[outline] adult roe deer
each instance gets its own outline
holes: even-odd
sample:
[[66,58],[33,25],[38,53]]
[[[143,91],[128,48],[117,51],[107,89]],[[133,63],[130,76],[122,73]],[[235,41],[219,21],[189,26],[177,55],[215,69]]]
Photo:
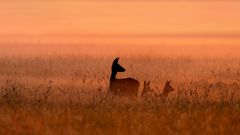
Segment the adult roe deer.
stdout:
[[118,63],[119,59],[118,57],[113,61],[112,66],[112,68],[110,82],[110,90],[114,95],[127,96],[137,96],[138,94],[138,90],[140,85],[139,81],[136,80],[132,78],[126,78],[118,79],[116,78],[117,72],[125,72],[125,69]]

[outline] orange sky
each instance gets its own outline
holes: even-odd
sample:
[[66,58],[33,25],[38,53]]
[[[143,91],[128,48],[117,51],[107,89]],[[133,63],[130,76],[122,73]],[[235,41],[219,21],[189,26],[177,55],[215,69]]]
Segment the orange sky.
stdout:
[[88,2],[88,1],[78,0],[53,0],[49,1],[45,0],[37,2],[30,0],[14,0],[10,1],[4,0],[0,0],[0,34],[25,34],[29,35],[48,34],[76,34],[87,35],[91,34],[110,35],[140,35],[163,34],[187,34],[191,33],[220,34],[227,34],[231,33],[236,34],[240,34],[240,2],[234,1],[223,1],[219,2],[215,1],[207,2],[191,2],[190,0],[186,1],[183,0],[179,2],[173,1],[169,2],[159,1],[148,1],[134,2],[130,0],[126,0],[122,2],[115,2],[110,0],[106,1],[101,0]]

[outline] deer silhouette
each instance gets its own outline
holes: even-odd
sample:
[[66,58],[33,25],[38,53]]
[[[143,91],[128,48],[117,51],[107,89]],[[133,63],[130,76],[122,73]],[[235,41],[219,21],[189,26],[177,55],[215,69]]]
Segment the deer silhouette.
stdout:
[[124,72],[126,71],[118,62],[120,58],[117,57],[113,62],[112,65],[112,69],[110,81],[110,90],[114,95],[127,96],[137,96],[138,94],[138,90],[140,85],[139,81],[136,80],[132,78],[127,78],[117,79],[116,76],[118,72]]
[[154,91],[154,89],[151,89],[150,85],[151,81],[146,82],[145,80],[144,82],[142,94],[142,96],[149,95],[151,95]]
[[170,83],[172,82],[170,80],[166,82],[162,92],[160,95],[156,95],[157,97],[161,96],[159,97],[168,97],[169,93],[170,93],[175,90],[171,85]]
[[[170,92],[174,91],[174,89],[171,85],[170,83],[172,82],[170,80],[166,82],[162,92],[161,94],[156,94],[155,92],[155,96],[157,97],[161,97],[164,98],[168,97],[169,93],[172,93]],[[149,94],[151,94],[155,91],[154,90],[150,88],[150,81],[148,82],[144,81],[143,91],[142,92],[142,96]]]

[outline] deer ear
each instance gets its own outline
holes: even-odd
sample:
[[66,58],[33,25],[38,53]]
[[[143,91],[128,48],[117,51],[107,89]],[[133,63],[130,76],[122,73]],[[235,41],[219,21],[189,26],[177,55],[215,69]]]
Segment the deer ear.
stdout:
[[119,57],[115,58],[114,62],[117,63],[119,59]]
[[149,80],[148,85],[150,85],[151,81],[150,82]]
[[166,84],[170,84],[170,82],[171,81],[167,80]]

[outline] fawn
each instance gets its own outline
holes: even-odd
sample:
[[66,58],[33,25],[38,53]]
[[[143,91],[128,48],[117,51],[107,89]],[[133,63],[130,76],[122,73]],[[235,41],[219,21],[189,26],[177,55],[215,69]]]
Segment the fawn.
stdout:
[[[171,85],[170,83],[172,82],[170,80],[166,82],[164,87],[162,93],[158,95],[158,94],[155,93],[155,96],[158,97],[165,97],[163,98],[168,97],[169,93],[172,93],[170,92],[174,91],[174,89]],[[154,91],[154,90],[150,88],[150,80],[148,83],[145,81],[144,80],[143,93],[142,91],[142,96],[146,95],[148,93],[153,93]]]
[[149,95],[153,93],[154,91],[154,89],[151,89],[150,86],[151,81],[146,82],[145,80],[144,82],[142,94],[142,96]]

